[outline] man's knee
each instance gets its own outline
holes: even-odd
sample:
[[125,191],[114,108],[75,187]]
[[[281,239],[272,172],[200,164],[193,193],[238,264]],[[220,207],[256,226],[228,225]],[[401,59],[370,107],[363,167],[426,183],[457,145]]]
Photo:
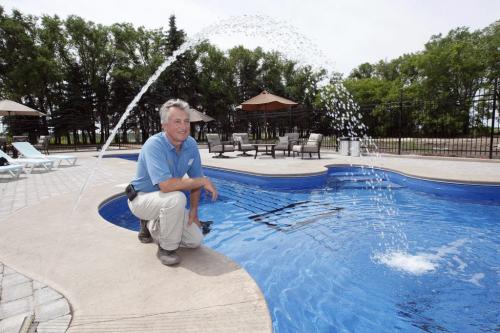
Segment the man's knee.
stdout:
[[187,198],[185,194],[183,192],[179,191],[175,191],[170,193],[170,198],[174,200],[174,207],[178,207],[184,209],[185,209],[187,202]]
[[189,248],[198,248],[202,243],[202,237],[199,241],[195,241],[191,240],[188,242],[183,243],[184,247]]
[[189,248],[196,248],[200,246],[202,244],[203,240],[203,235],[201,232],[197,233],[190,233],[188,239],[184,239],[183,242],[183,246]]

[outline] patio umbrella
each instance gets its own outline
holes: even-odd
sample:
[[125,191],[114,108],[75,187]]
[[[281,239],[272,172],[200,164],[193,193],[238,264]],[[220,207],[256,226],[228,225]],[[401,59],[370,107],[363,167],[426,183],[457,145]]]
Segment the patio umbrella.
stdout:
[[[201,123],[199,127],[200,131],[199,132],[199,139],[201,138],[201,134],[203,130],[205,123],[212,122],[210,121],[215,121],[215,119],[207,115],[202,113],[195,109],[189,109],[190,122],[193,124],[196,123]],[[195,128],[192,124],[191,127],[191,134],[194,138],[195,131]]]
[[46,114],[19,103],[9,100],[2,100],[0,103],[0,116],[8,116],[10,121],[10,116],[34,116],[32,117],[46,116]]
[[241,103],[241,109],[247,111],[261,110],[264,111],[272,111],[281,109],[285,109],[298,104],[298,103],[276,95],[270,93],[266,91],[262,91],[259,95],[253,97],[245,102]]
[[190,122],[194,123],[195,122],[203,122],[208,123],[206,122],[214,121],[215,119],[207,115],[202,113],[195,109],[189,109]]
[[8,100],[2,100],[0,103],[0,116],[9,116],[13,115],[26,116],[46,116],[46,114],[16,102]]
[[240,104],[241,109],[247,111],[254,111],[259,110],[264,112],[264,118],[265,134],[267,139],[266,122],[267,124],[266,112],[271,111],[290,108],[294,106],[299,104],[290,100],[270,93],[266,91],[262,91],[259,95],[255,96],[248,100]]

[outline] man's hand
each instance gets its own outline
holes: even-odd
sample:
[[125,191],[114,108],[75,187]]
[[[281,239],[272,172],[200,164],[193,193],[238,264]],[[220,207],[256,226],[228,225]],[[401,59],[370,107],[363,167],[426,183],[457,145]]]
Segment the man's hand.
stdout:
[[209,192],[212,198],[212,201],[214,201],[217,199],[218,195],[218,193],[215,187],[209,178],[204,178],[205,182],[203,187],[205,190],[205,191]]

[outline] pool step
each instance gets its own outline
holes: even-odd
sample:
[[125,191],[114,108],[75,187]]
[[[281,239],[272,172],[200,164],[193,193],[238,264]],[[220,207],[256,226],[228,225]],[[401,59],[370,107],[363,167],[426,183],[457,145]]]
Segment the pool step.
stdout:
[[219,198],[227,203],[232,204],[249,212],[253,215],[261,214],[264,212],[276,211],[277,212],[288,206],[292,207],[296,202],[275,192],[260,189],[256,192],[255,188],[248,187],[239,191],[232,188],[224,187],[220,187]]
[[405,187],[389,181],[385,180],[383,181],[351,181],[333,182],[329,183],[330,186],[337,189],[358,189],[362,190],[371,189],[389,189],[387,188],[396,189],[400,189]]
[[344,208],[340,207],[334,206],[332,204],[324,202],[310,201],[302,201],[300,202],[295,202],[285,206],[277,208],[272,210],[249,216],[249,219],[253,220],[253,221],[265,224],[270,227],[277,229],[278,231],[289,232],[302,228],[328,216],[336,214]]
[[347,172],[331,173],[330,175],[330,179],[328,183],[329,187],[336,189],[357,189],[361,190],[372,189],[399,189],[404,187],[402,186],[390,181],[385,174],[370,172],[365,172],[363,173],[359,172],[353,173]]

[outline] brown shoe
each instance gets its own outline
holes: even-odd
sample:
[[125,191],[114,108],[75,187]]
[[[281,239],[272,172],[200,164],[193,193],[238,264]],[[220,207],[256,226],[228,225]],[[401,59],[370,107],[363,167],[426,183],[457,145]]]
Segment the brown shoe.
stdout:
[[181,262],[181,258],[180,257],[176,252],[175,250],[168,250],[162,249],[159,245],[157,253],[157,257],[162,263],[163,264],[169,266],[177,264]]
[[152,237],[148,228],[147,227],[147,220],[140,220],[140,229],[138,235],[138,239],[139,239],[141,243],[151,243],[152,241]]

